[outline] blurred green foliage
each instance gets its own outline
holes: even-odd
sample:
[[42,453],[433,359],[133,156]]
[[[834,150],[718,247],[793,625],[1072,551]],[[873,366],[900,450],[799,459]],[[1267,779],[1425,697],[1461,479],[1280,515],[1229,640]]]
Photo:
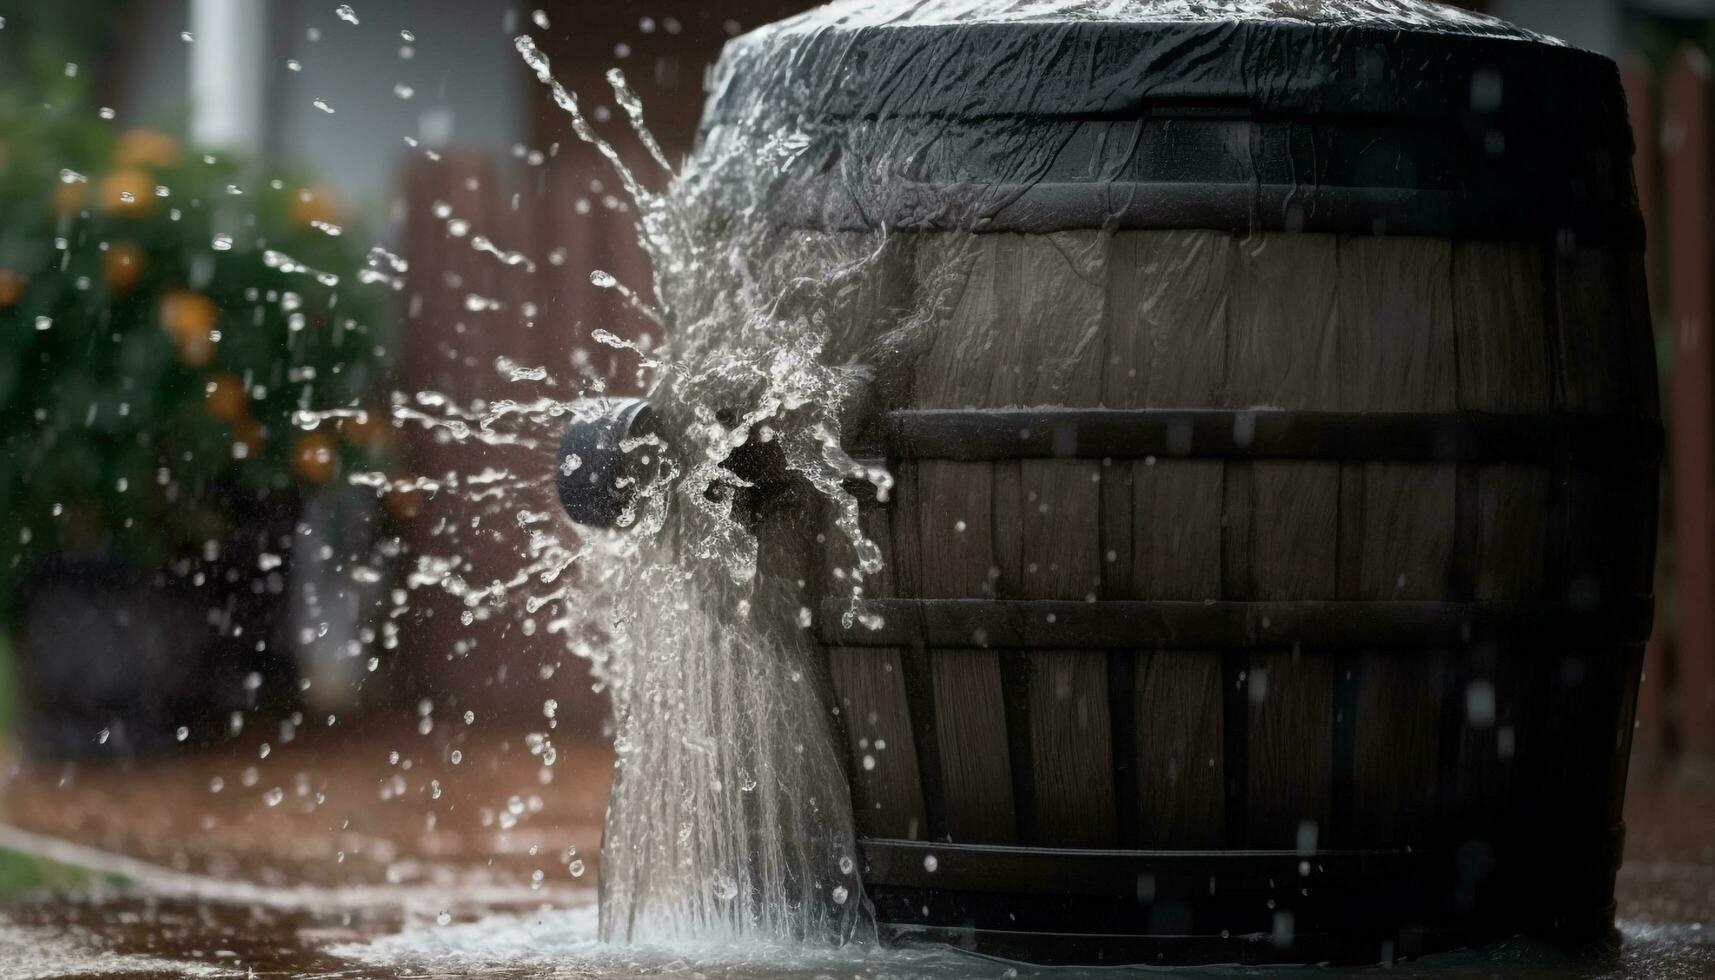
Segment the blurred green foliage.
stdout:
[[0,632],[0,746],[3,746],[15,723],[16,716],[14,667],[10,646],[5,636],[4,632]]
[[[69,75],[54,54],[23,83],[0,88],[0,416],[0,543],[0,623],[38,562],[66,555],[117,557],[146,570],[231,533],[236,496],[293,509],[304,491],[351,467],[384,466],[385,413],[377,399],[389,354],[380,288],[357,281],[364,261],[330,192],[297,177],[263,174],[242,161],[200,154],[162,132],[121,130],[94,106],[84,72]],[[292,423],[295,411],[370,410],[367,417],[307,432]]]
[[126,25],[128,9],[134,6],[125,0],[4,0],[0,5],[0,86],[11,91],[39,86],[39,80],[53,73],[62,73],[69,62],[93,74],[99,53],[115,51]]
[[98,883],[116,887],[126,885],[127,879],[122,876],[63,865],[0,847],[0,901],[20,895],[43,892],[67,892],[81,890]]

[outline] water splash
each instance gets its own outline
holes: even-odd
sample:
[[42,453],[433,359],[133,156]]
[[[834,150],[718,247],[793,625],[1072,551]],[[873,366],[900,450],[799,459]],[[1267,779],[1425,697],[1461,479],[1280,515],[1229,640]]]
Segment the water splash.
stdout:
[[[797,249],[790,274],[754,276],[760,258],[778,247],[771,229],[710,206],[687,177],[662,194],[649,190],[587,122],[575,97],[554,80],[548,60],[526,36],[517,49],[571,119],[573,131],[609,162],[635,206],[640,240],[654,262],[654,295],[647,300],[605,272],[591,272],[594,285],[617,291],[637,314],[664,327],[673,347],[637,344],[597,330],[595,340],[637,353],[668,438],[632,440],[625,449],[654,463],[621,523],[631,529],[595,541],[587,577],[608,600],[612,652],[601,666],[615,703],[618,759],[604,849],[601,935],[610,942],[799,941],[834,943],[870,937],[873,927],[855,870],[851,804],[837,749],[822,658],[797,618],[802,601],[784,565],[807,558],[823,506],[863,558],[848,578],[855,583],[879,568],[879,551],[859,530],[856,502],[841,484],[854,465],[838,451],[841,413],[864,372],[826,358],[831,310],[849,307],[850,289],[875,243],[835,255]],[[736,454],[765,440],[784,477],[802,488],[796,518],[751,525],[758,487],[731,465]],[[640,141],[663,172],[673,170],[644,123],[641,104],[617,71],[608,78]]]

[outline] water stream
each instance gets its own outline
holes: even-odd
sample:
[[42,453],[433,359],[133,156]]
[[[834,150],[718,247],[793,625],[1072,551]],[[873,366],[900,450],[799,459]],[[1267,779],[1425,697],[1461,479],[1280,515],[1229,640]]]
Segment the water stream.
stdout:
[[[648,464],[635,500],[615,533],[589,532],[583,552],[583,586],[602,610],[609,646],[597,673],[613,695],[618,759],[603,852],[601,937],[611,942],[792,941],[835,944],[870,938],[873,927],[857,873],[850,801],[833,734],[823,670],[808,637],[812,624],[792,583],[761,573],[763,545],[746,518],[749,482],[724,464],[748,444],[770,444],[783,469],[828,505],[858,560],[841,578],[856,587],[879,567],[879,550],[858,531],[856,502],[840,482],[861,469],[840,451],[840,412],[863,377],[857,368],[829,365],[823,355],[830,329],[869,251],[789,249],[755,217],[712,206],[694,189],[707,175],[675,176],[644,123],[641,104],[617,71],[609,74],[617,99],[671,189],[652,192],[585,119],[576,97],[554,80],[546,57],[524,36],[517,49],[567,114],[573,131],[607,160],[636,208],[638,234],[656,269],[654,283],[640,290],[595,271],[594,282],[623,292],[635,310],[665,329],[668,340],[645,353],[614,339],[607,342],[639,357],[667,437],[638,439],[625,448]],[[704,159],[696,163],[715,179],[733,180],[723,169],[759,166],[756,160]],[[803,508],[797,531],[808,533],[819,508]]]

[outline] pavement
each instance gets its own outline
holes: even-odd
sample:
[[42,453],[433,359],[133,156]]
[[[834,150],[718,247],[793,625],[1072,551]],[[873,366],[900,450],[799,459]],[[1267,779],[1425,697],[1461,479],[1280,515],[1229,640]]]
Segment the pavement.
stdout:
[[[397,976],[580,977],[687,975],[748,977],[883,976],[1019,976],[1017,968],[943,954],[897,960],[847,954],[832,962],[800,962],[792,956],[687,958],[681,953],[619,957],[593,940],[601,823],[614,756],[606,745],[587,741],[555,742],[551,730],[527,738],[456,721],[434,727],[411,723],[293,733],[291,742],[257,736],[222,747],[122,766],[31,762],[0,754],[0,978],[275,976],[344,979]],[[1617,884],[1623,946],[1573,961],[1518,943],[1418,963],[1390,976],[1638,977],[1683,980],[1715,976],[1715,791],[1686,788],[1667,776],[1635,782],[1627,799],[1627,856]]]

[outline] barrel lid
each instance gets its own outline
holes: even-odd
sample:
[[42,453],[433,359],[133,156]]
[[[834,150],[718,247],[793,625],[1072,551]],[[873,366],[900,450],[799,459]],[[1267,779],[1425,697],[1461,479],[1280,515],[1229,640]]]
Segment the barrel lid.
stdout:
[[734,39],[721,59],[703,123],[696,178],[785,224],[806,227],[1049,231],[1081,227],[1214,227],[1521,238],[1568,235],[1633,243],[1642,236],[1630,166],[1632,146],[1623,93],[1612,61],[1481,15],[1411,0],[844,0]]

